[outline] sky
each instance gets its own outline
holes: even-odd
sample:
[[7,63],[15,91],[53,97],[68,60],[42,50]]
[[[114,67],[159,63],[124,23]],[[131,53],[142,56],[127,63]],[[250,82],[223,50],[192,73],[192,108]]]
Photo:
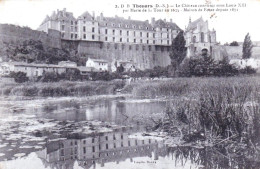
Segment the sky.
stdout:
[[[215,28],[217,35],[217,41],[222,43],[235,41],[242,42],[246,34],[249,32],[251,36],[252,41],[260,41],[260,24],[259,20],[260,12],[260,0],[159,0],[113,0],[0,0],[0,23],[4,23],[13,24],[21,26],[27,26],[33,29],[37,29],[47,15],[51,15],[53,11],[61,10],[65,8],[68,12],[72,12],[76,18],[86,11],[90,12],[95,11],[96,16],[103,12],[104,16],[113,16],[117,15],[126,18],[131,15],[131,19],[140,20],[148,20],[150,21],[153,16],[156,19],[166,19],[168,22],[171,18],[181,29],[185,29],[188,24],[190,16],[192,21],[197,19],[202,16],[204,20],[208,20],[210,30],[211,29]],[[233,4],[238,6],[238,3],[245,3],[246,7],[235,8],[239,10],[237,12],[227,11],[229,12],[209,11],[193,12],[183,11],[183,8],[178,8],[174,7],[174,9],[179,9],[179,12],[123,12],[123,9],[119,8],[115,8],[116,5],[120,6],[122,5],[127,6],[127,4],[131,5],[135,4],[140,5],[167,5],[167,4],[175,6],[177,4],[181,6],[190,5],[203,5],[207,4],[216,5],[218,4],[229,5]],[[191,7],[195,10],[199,8]],[[214,8],[216,11],[217,7]]]

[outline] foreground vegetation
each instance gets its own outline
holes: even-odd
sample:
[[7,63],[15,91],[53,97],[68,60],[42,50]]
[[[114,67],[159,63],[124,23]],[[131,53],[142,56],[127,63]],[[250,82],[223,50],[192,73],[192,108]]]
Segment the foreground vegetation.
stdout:
[[99,81],[77,82],[63,81],[59,81],[61,82],[41,83],[42,82],[34,83],[31,82],[19,84],[17,83],[13,83],[5,84],[7,83],[0,84],[1,89],[0,90],[1,95],[4,96],[28,96],[32,97],[36,96],[43,97],[49,97],[70,96],[88,96],[95,95],[114,94],[116,90],[121,88],[125,85],[123,81],[115,81],[107,82]]
[[135,96],[155,98],[162,97],[168,97],[177,98],[169,100],[163,116],[153,120],[155,124],[151,128],[151,130],[162,131],[167,132],[173,139],[173,145],[183,146],[184,145],[194,145],[204,147],[213,147],[227,157],[238,157],[242,156],[246,158],[250,161],[260,161],[260,111],[259,107],[260,99],[260,81],[259,77],[232,77],[230,78],[179,78],[163,82],[156,81],[149,84],[144,83],[140,84],[136,84],[132,87],[132,91]]

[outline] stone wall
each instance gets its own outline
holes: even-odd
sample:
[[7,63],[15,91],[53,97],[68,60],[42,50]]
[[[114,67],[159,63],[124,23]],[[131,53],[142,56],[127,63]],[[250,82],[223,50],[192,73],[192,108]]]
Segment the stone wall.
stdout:
[[40,31],[33,30],[27,27],[22,27],[14,25],[2,24],[0,24],[0,41],[4,43],[9,43],[14,44],[30,39],[34,40],[38,40],[42,41],[43,45],[55,48],[61,48],[61,43],[60,32],[55,30],[49,30],[48,33],[47,33]]
[[169,46],[155,45],[149,45],[131,44],[117,43],[101,42],[95,41],[97,42],[89,41],[76,41],[72,43],[71,41],[66,41],[62,40],[62,46],[67,48],[70,47],[74,49],[76,48],[79,55],[85,56],[88,58],[95,58],[104,59],[110,62],[117,60],[128,61],[132,60],[136,67],[140,69],[147,69],[152,68],[155,66],[160,66],[164,67],[170,64],[169,52],[170,48]]

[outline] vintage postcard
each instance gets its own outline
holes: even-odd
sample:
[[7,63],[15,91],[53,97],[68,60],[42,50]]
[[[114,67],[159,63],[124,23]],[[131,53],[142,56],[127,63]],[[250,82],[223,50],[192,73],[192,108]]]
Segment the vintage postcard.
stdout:
[[256,169],[260,168],[260,21],[260,0],[101,0],[0,0],[0,169],[160,169],[211,169],[218,168]]

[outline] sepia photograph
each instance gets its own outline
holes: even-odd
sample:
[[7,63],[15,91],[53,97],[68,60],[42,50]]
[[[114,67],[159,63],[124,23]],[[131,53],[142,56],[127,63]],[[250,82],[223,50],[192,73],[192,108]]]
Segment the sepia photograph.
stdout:
[[0,169],[172,169],[260,169],[260,0],[109,0],[0,0]]

